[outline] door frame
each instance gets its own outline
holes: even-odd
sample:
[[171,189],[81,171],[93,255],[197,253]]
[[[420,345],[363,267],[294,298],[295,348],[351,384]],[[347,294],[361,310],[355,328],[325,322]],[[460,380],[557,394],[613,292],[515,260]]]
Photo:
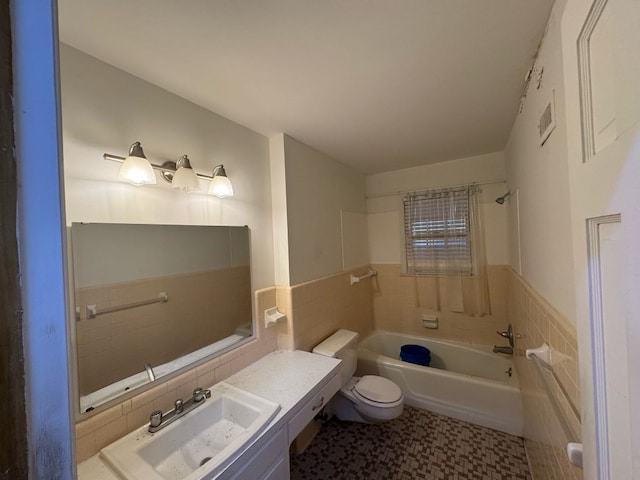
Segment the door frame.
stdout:
[[74,451],[74,428],[70,397],[67,325],[67,293],[65,250],[65,232],[58,60],[57,0],[12,0],[10,4],[13,36],[14,104],[15,153],[17,161],[17,229],[23,314],[23,339],[27,430],[28,478],[54,478],[63,480],[76,478]]

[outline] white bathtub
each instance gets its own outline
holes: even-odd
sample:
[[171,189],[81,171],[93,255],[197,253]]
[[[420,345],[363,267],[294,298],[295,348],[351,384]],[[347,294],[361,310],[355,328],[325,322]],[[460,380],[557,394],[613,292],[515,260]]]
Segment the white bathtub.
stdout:
[[[374,374],[389,378],[399,385],[405,396],[406,404],[505,432],[514,435],[522,436],[522,409],[519,385],[513,362],[507,356],[492,353],[491,347],[464,344],[388,332],[378,331],[361,341],[358,346],[358,375]],[[400,347],[405,344],[421,345],[431,350],[431,364],[428,368],[400,361]]]

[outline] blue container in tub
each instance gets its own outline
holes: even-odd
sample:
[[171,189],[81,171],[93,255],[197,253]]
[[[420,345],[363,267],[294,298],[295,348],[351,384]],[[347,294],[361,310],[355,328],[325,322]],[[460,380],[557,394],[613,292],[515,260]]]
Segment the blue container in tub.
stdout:
[[406,362],[420,365],[425,366],[429,366],[431,359],[431,353],[429,349],[420,345],[410,344],[406,344],[401,347],[400,356],[401,360]]

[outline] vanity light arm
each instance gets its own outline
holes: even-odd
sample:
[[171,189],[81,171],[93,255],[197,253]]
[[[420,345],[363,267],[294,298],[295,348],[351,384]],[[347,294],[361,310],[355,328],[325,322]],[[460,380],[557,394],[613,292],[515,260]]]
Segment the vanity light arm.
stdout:
[[[125,157],[115,155],[108,153],[103,153],[103,159],[112,161],[120,163],[124,163]],[[170,173],[172,174],[176,172],[176,168],[168,168],[164,166],[149,162],[153,169],[162,172]],[[213,176],[198,173],[194,171],[197,177],[206,180],[212,180]]]

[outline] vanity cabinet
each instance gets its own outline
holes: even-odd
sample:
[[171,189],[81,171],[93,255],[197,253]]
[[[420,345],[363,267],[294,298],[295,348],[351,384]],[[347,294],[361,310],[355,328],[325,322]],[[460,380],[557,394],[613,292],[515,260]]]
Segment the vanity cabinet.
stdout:
[[[295,354],[298,368],[288,366],[301,373],[308,369],[316,368],[316,380],[308,384],[307,389],[298,391],[296,400],[291,402],[287,412],[283,417],[281,426],[274,432],[275,425],[268,431],[234,462],[218,479],[231,480],[290,480],[289,463],[289,446],[302,430],[326,405],[341,387],[341,377],[338,366],[340,361],[332,358],[329,365],[319,356],[305,352],[292,352],[285,355],[273,355],[271,371],[285,371],[272,364],[278,360],[282,361]],[[275,396],[271,396],[256,383],[257,379],[262,377],[249,374],[243,381],[240,374],[236,383],[234,377],[225,380],[240,387],[279,401]],[[284,382],[293,385],[301,380],[297,373]],[[325,373],[321,375],[319,365],[324,363]],[[280,401],[285,409],[284,391],[280,391],[283,397]],[[302,384],[293,387],[296,391]],[[287,388],[293,388],[288,384]]]
[[300,401],[290,412],[291,418],[283,427],[274,434],[266,433],[263,437],[270,436],[269,440],[256,442],[252,447],[234,462],[218,479],[223,480],[286,480],[290,479],[289,460],[289,446],[304,428],[322,409],[341,387],[340,383],[341,379],[340,374],[334,374],[326,384],[311,394],[309,399]]
[[267,474],[262,480],[289,480],[290,476],[290,471],[288,457],[287,459],[283,459],[274,466]]
[[[239,458],[218,478],[221,480],[227,479],[232,480],[285,480],[289,479],[289,467],[287,433],[285,427],[273,434],[263,446],[256,442],[256,445]],[[233,468],[238,465],[239,469]]]
[[288,424],[288,429],[289,445],[293,441],[309,422],[325,407],[328,402],[337,392],[341,387],[340,383],[341,377],[338,373],[330,381],[305,404],[300,408],[299,412],[295,414]]
[[[263,432],[252,443],[237,454],[223,471],[216,474],[212,471],[196,477],[201,480],[289,480],[289,447],[291,443],[307,424],[315,417],[341,387],[340,360],[301,351],[283,351],[279,350],[271,353],[226,379],[224,383],[280,405],[280,410]],[[97,455],[79,465],[78,472],[78,480],[114,480],[118,478]]]

